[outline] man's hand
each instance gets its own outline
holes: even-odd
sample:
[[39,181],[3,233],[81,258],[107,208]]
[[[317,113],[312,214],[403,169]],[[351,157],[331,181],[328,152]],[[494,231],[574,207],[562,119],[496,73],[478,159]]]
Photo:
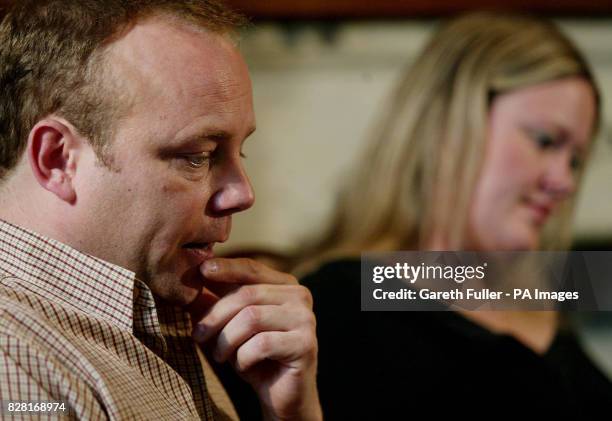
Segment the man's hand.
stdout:
[[318,420],[322,418],[316,385],[317,347],[315,318],[312,309],[312,297],[307,289],[299,285],[294,276],[276,271],[250,259],[230,259],[217,258],[206,261],[200,268],[206,281],[207,291],[199,301],[209,308],[194,310],[195,320],[201,319],[194,327],[194,340],[211,346],[213,358],[218,362],[229,361],[243,378],[253,386],[261,401],[265,419],[300,420]]

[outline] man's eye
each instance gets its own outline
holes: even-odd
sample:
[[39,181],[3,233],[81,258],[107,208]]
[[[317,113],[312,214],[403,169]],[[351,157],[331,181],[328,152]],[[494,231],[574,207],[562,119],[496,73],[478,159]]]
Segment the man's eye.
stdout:
[[184,155],[183,158],[187,164],[190,168],[197,169],[202,168],[210,164],[212,157],[210,152],[202,152],[204,153],[192,154]]

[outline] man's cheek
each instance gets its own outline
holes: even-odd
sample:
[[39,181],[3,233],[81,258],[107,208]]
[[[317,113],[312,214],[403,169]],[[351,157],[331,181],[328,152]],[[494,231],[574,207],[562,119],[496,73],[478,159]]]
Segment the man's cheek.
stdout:
[[161,209],[164,213],[166,223],[173,225],[175,230],[183,230],[191,224],[195,224],[204,214],[204,204],[200,196],[196,195],[178,194],[173,194],[159,202],[163,205]]

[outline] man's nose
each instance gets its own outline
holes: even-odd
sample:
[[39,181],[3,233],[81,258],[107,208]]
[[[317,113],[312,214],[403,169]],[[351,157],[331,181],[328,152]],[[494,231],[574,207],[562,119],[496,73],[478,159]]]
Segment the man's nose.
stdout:
[[213,212],[216,214],[228,215],[248,209],[253,205],[255,200],[253,188],[245,172],[242,168],[236,168],[235,170],[228,173],[222,180],[220,189],[214,195],[211,203]]

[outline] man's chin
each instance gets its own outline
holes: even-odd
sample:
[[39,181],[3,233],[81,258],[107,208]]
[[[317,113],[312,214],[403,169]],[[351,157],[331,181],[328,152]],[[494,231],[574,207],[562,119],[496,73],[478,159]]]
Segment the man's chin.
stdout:
[[188,306],[194,302],[202,292],[203,286],[203,279],[197,267],[187,271],[179,278],[170,274],[158,276],[149,283],[149,286],[154,295],[162,299],[170,304],[183,307]]

